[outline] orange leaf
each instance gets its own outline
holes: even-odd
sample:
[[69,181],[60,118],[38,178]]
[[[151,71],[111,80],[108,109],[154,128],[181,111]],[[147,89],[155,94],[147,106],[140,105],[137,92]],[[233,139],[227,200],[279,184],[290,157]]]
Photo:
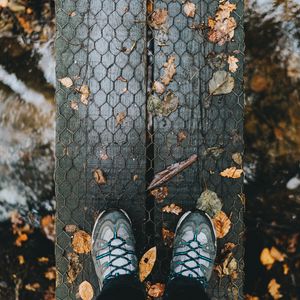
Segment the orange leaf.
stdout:
[[243,172],[243,170],[242,169],[238,169],[235,167],[231,167],[224,170],[225,171],[220,172],[220,175],[223,177],[232,178],[237,179],[235,178],[240,178]]
[[148,291],[148,295],[151,297],[156,298],[162,297],[164,293],[165,289],[165,284],[160,283],[156,283],[156,284],[151,285]]
[[273,298],[274,299],[276,300],[281,298],[284,297],[280,294],[279,289],[282,286],[276,282],[276,279],[272,279],[269,283],[268,286],[268,290],[270,294]]
[[78,293],[82,300],[91,300],[93,298],[94,294],[93,288],[91,284],[87,281],[83,281],[79,286],[79,291]]
[[72,244],[74,251],[80,254],[89,253],[91,250],[91,237],[89,234],[82,230],[78,230],[80,231],[75,232],[73,237]]
[[160,202],[164,202],[163,201],[168,195],[168,188],[166,187],[161,187],[150,191],[150,194],[155,197],[156,201],[160,203]]
[[151,272],[154,266],[156,260],[157,254],[157,249],[158,248],[154,247],[150,249],[144,254],[139,263],[139,278],[142,283]]
[[173,203],[171,204],[166,206],[162,208],[162,211],[168,213],[170,213],[178,215],[182,212],[182,208],[178,206]]
[[220,211],[213,219],[214,226],[216,231],[217,238],[223,238],[229,231],[231,227],[231,221],[223,211]]

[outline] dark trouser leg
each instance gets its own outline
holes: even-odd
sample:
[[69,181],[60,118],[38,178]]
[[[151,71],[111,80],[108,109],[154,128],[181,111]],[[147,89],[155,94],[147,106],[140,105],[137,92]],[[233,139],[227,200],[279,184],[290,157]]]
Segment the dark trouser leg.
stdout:
[[195,279],[194,278],[182,277],[183,276],[172,279],[167,285],[166,291],[165,293],[164,300],[184,300],[182,299],[191,300],[209,300],[209,299],[201,283]]
[[130,275],[121,275],[117,277],[106,282],[103,287],[101,293],[96,300],[123,300],[127,299],[134,300],[145,300],[145,293],[144,286],[140,282],[136,276]]

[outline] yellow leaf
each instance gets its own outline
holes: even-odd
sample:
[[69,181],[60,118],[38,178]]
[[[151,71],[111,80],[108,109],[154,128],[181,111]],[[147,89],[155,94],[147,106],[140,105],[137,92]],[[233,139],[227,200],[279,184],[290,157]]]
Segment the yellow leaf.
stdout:
[[75,232],[72,240],[72,244],[73,250],[77,253],[81,254],[88,253],[91,251],[91,237],[89,234],[82,230],[78,230],[80,231]]
[[270,253],[274,259],[280,262],[283,262],[286,256],[284,255],[286,254],[281,253],[277,248],[273,247],[272,247],[270,251]]
[[91,300],[93,298],[94,294],[93,288],[91,284],[87,281],[83,281],[79,286],[79,291],[78,293],[81,299],[84,300]]
[[231,221],[223,211],[220,211],[213,219],[214,226],[216,231],[217,238],[223,238],[229,231],[231,227]]
[[282,286],[276,282],[276,279],[272,279],[269,283],[268,286],[268,290],[270,294],[273,298],[275,300],[282,298],[283,296],[280,294],[279,289]]
[[261,263],[267,267],[267,269],[270,269],[274,263],[275,261],[274,257],[271,254],[269,249],[268,248],[264,248],[261,253],[260,255],[260,259]]
[[158,248],[154,247],[150,249],[144,254],[139,263],[139,278],[142,283],[151,272],[154,266],[156,260],[157,254],[157,249]]
[[232,178],[237,179],[235,178],[240,178],[243,172],[243,170],[242,169],[238,169],[235,167],[232,167],[228,168],[222,171],[220,174],[222,177]]

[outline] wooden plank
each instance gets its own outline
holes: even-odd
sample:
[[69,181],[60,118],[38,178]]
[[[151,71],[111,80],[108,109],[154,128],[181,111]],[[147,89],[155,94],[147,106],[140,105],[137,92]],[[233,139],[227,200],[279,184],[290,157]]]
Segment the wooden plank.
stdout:
[[[98,287],[97,278],[89,255],[79,256],[83,270],[72,285],[67,283],[68,253],[72,252],[71,244],[71,236],[64,232],[64,225],[74,224],[90,233],[96,216],[105,207],[120,207],[126,209],[133,220],[135,229],[139,245],[143,245],[142,226],[145,216],[145,166],[145,114],[146,108],[145,67],[145,3],[141,0],[123,0],[115,2],[109,0],[75,1],[57,1],[56,3],[57,26],[58,32],[56,44],[57,54],[57,78],[70,77],[74,82],[74,86],[66,88],[59,84],[57,91],[57,138],[56,155],[57,235],[56,258],[58,274],[57,299],[76,299],[76,290],[80,282],[86,280],[92,283],[97,295]],[[90,94],[88,105],[81,103],[78,89],[85,85],[89,87]],[[104,185],[97,185],[92,173],[100,168],[104,173],[108,182]],[[120,112],[126,115],[122,124],[117,124],[117,116]],[[71,101],[76,101],[79,110],[70,108]],[[136,23],[137,19],[144,23]]]

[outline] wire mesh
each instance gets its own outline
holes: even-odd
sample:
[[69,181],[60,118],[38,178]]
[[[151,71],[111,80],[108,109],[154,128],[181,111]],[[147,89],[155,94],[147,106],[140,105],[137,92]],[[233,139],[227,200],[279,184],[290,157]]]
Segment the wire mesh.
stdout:
[[[243,127],[243,29],[242,25],[243,5],[241,1],[230,1],[238,4],[234,16],[238,24],[233,41],[221,47],[207,41],[205,30],[198,29],[196,25],[206,24],[209,17],[214,16],[219,3],[215,1],[193,1],[196,5],[195,18],[187,18],[183,11],[183,1],[117,0],[56,0],[57,35],[56,44],[57,68],[57,78],[71,78],[73,85],[67,88],[59,82],[56,95],[57,104],[56,186],[57,204],[57,232],[56,253],[57,275],[56,299],[75,299],[79,284],[85,280],[93,284],[96,296],[99,292],[96,275],[89,255],[79,255],[82,270],[72,284],[68,283],[69,253],[73,252],[71,245],[72,236],[64,230],[66,225],[73,224],[90,233],[95,219],[99,212],[108,207],[120,207],[125,209],[132,219],[137,243],[138,256],[155,244],[158,248],[158,258],[150,280],[154,282],[162,282],[167,280],[171,249],[162,240],[162,227],[173,231],[179,216],[162,213],[162,207],[175,202],[185,210],[192,209],[205,187],[215,191],[222,199],[224,211],[230,216],[232,228],[228,235],[219,241],[219,250],[228,242],[238,244],[234,255],[238,262],[238,278],[232,281],[228,276],[220,279],[214,274],[210,282],[209,291],[212,299],[242,299],[243,263],[243,205],[239,196],[242,192],[242,179],[227,179],[220,176],[219,172],[232,165],[232,153],[243,151],[242,133]],[[235,85],[233,92],[227,95],[209,97],[208,84],[214,71],[208,63],[208,57],[213,53],[234,53],[240,60],[238,71],[233,74]],[[152,91],[153,82],[160,79],[164,71],[164,65],[170,56],[175,56],[176,74],[167,88],[179,98],[178,108],[167,116],[156,116],[149,111],[148,105],[151,94],[159,96]],[[166,183],[170,194],[159,204],[146,189],[155,174],[173,163],[185,160],[193,154],[198,154],[198,161]],[[153,12],[160,8],[168,10],[168,18],[163,30],[155,30],[148,24]],[[94,177],[95,170],[102,170],[107,181],[104,185],[97,184]],[[225,151],[217,158],[208,150],[217,146]],[[89,86],[88,99],[82,98],[82,86]],[[180,142],[177,135],[184,131],[186,138]]]

